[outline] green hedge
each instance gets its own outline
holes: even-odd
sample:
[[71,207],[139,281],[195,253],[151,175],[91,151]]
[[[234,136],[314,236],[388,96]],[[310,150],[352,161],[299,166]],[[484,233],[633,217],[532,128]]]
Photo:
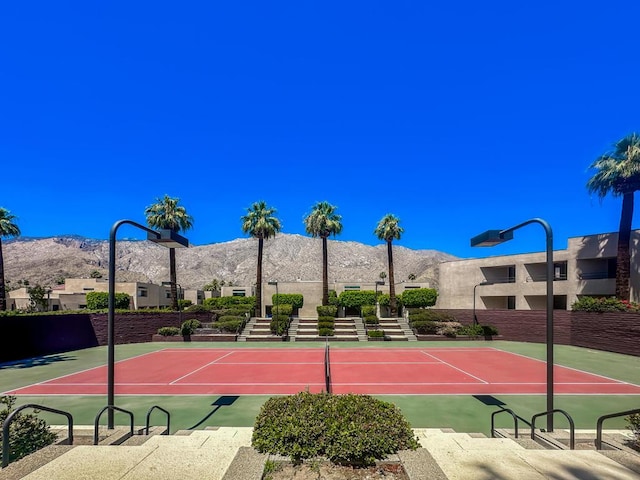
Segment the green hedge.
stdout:
[[335,321],[335,317],[331,316],[319,316],[318,318],[318,322],[329,322],[334,323]]
[[418,321],[446,322],[452,322],[456,321],[455,317],[448,313],[438,311],[428,310],[423,310],[418,313],[409,313],[409,324]]
[[375,305],[365,305],[361,307],[361,313],[362,317],[366,317],[372,315],[376,316],[376,311],[377,309]]
[[424,335],[436,335],[439,326],[435,322],[431,321],[419,320],[420,321],[415,321],[411,323],[411,327],[415,330],[416,333]]
[[364,323],[368,325],[372,325],[380,323],[379,322],[379,320],[377,316],[375,315],[369,315],[365,317],[364,318]]
[[[388,294],[379,294],[378,297],[378,303],[382,306],[387,306],[387,308],[390,304],[390,295]],[[396,296],[396,301],[398,306],[402,306],[403,305],[402,298],[401,296]]]
[[162,327],[158,329],[157,334],[164,336],[172,336],[179,335],[181,331],[179,327],[172,327],[168,326],[166,327]]
[[320,328],[318,328],[318,335],[321,336],[334,336],[334,328],[324,327]]
[[435,289],[427,288],[422,288],[418,289],[410,289],[406,290],[401,294],[402,304],[407,307],[427,307],[435,305],[438,295],[437,291]]
[[290,317],[286,315],[273,315],[270,324],[270,329],[273,334],[281,336],[285,335],[287,333],[290,322]]
[[331,395],[326,393],[314,394],[303,392],[296,395],[270,398],[262,407],[256,419],[252,439],[252,446],[260,452],[290,456],[294,462],[323,455],[336,463],[372,464],[377,459],[382,459],[401,450],[418,448],[419,444],[414,436],[410,425],[396,406],[367,395]]
[[367,333],[368,337],[375,338],[384,338],[384,332],[385,331],[376,329],[377,330],[368,330]]
[[316,309],[319,317],[330,316],[334,318],[336,317],[338,307],[334,305],[330,305],[324,306],[320,305],[316,307]]
[[181,325],[180,329],[180,333],[185,336],[193,334],[196,329],[201,327],[201,322],[196,319],[191,319],[184,321]]
[[364,290],[362,291],[345,291],[341,292],[338,298],[339,305],[345,308],[359,308],[365,305],[375,305],[375,292],[372,290]]
[[185,314],[186,313],[204,313],[211,312],[211,306],[206,305],[194,304],[184,309]]
[[275,305],[276,303],[292,305],[293,308],[302,308],[304,303],[304,299],[302,294],[295,294],[277,294],[272,295],[272,304]]
[[[108,309],[108,302],[109,292],[93,292],[88,292],[86,295],[87,309],[93,310]],[[127,310],[130,309],[130,296],[125,293],[115,292],[115,309]]]
[[293,312],[293,305],[289,304],[277,304],[279,305],[274,304],[272,307],[272,314],[277,314],[290,316]]
[[640,304],[617,299],[614,297],[590,297],[582,297],[572,304],[571,309],[572,311],[603,312],[640,312]]
[[214,322],[213,326],[221,331],[226,332],[237,333],[243,325],[244,321],[244,317],[232,316],[225,316],[220,318],[215,322]]
[[238,305],[248,305],[252,307],[255,303],[256,300],[254,296],[247,296],[243,297],[239,296],[225,296],[223,297],[214,297],[205,299],[203,303],[214,308],[231,308]]
[[320,329],[325,328],[329,328],[333,329],[335,325],[334,321],[332,320],[330,321],[319,321],[317,325],[319,330]]

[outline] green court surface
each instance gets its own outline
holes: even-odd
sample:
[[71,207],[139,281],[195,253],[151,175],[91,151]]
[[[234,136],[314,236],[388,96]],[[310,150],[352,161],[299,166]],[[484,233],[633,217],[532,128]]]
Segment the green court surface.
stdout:
[[[525,420],[546,409],[546,395],[505,395],[483,396],[461,395],[378,395],[380,399],[394,403],[402,410],[413,427],[449,427],[461,432],[476,432],[489,433],[491,413],[501,407],[510,408]],[[265,395],[217,396],[116,396],[115,406],[133,411],[137,425],[144,424],[146,414],[151,405],[158,405],[171,412],[171,431],[197,426],[252,426],[260,407],[270,397]],[[0,364],[0,393],[106,364],[107,352],[106,347],[97,347],[11,363]],[[640,386],[640,358],[577,347],[557,345],[554,349],[556,364],[608,377]],[[578,429],[595,429],[597,417],[608,413],[640,407],[640,395],[555,395],[555,408],[566,410],[573,418]],[[331,342],[331,348],[396,348],[491,347],[541,360],[545,360],[546,352],[544,344],[497,341],[491,342],[458,341],[454,342],[374,342],[362,344],[355,342]],[[126,359],[165,348],[224,348],[238,350],[244,348],[322,348],[325,343],[153,343],[116,345],[116,360]],[[97,413],[106,405],[106,396],[18,396],[18,404],[35,403],[68,411],[73,414],[75,424],[93,424]],[[605,428],[624,428],[626,424],[623,418],[606,421]],[[64,423],[62,418],[42,412],[38,415],[53,424]],[[510,416],[498,416],[497,427],[511,427]],[[116,424],[128,425],[128,417],[116,412]],[[564,428],[568,422],[561,416],[556,416],[555,428]],[[159,414],[154,414],[151,424],[163,424],[164,418]]]

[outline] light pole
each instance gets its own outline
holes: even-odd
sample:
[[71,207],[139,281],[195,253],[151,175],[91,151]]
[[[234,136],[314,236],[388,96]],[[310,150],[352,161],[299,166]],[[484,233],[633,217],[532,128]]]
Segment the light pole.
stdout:
[[176,282],[175,284],[178,288],[178,294],[177,292],[178,298],[178,305],[179,321],[181,325],[182,323],[182,304],[181,300],[184,300],[183,295],[183,290],[180,284]]
[[[479,246],[494,246],[509,240],[513,239],[513,231],[533,223],[537,223],[541,225],[545,231],[546,239],[546,362],[547,370],[546,374],[547,378],[547,412],[554,411],[554,353],[553,348],[554,344],[553,331],[554,326],[553,315],[553,236],[551,227],[545,220],[538,218],[534,218],[512,227],[502,230],[489,230],[471,239],[470,243],[472,247]],[[553,432],[553,414],[547,414],[547,431]]]
[[[188,240],[175,232],[170,230],[162,230],[156,231],[130,220],[119,220],[113,224],[110,231],[109,244],[108,313],[108,337],[107,342],[108,346],[107,399],[107,407],[113,407],[114,403],[115,379],[114,381],[115,361],[115,292],[116,250],[116,236],[118,228],[124,224],[129,224],[147,232],[147,239],[155,243],[158,243],[170,248],[188,247]],[[114,429],[113,408],[108,408],[108,429]]]
[[473,325],[477,327],[478,323],[476,313],[476,288],[479,286],[491,285],[494,283],[486,281],[484,281],[475,285],[473,291]]
[[278,286],[278,282],[277,280],[275,281],[270,281],[269,280],[268,285],[275,285],[276,289],[276,299],[275,303],[276,311],[276,316],[280,315],[279,314],[279,301]]

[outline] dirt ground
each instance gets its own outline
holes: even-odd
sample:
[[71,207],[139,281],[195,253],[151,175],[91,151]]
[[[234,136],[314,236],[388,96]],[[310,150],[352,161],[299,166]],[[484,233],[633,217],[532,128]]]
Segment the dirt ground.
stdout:
[[328,462],[311,462],[298,465],[287,463],[278,463],[274,471],[266,474],[263,478],[266,480],[288,480],[292,479],[301,480],[377,480],[381,479],[388,480],[410,480],[401,465],[392,463],[371,467],[356,468],[349,466],[340,466],[332,464]]

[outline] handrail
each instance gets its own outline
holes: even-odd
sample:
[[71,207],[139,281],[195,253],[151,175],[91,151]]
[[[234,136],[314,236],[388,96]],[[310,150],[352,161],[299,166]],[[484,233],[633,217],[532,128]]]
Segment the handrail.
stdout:
[[537,417],[551,415],[554,413],[561,413],[566,417],[569,422],[570,430],[570,449],[573,450],[575,449],[575,427],[574,422],[572,418],[566,411],[559,409],[555,409],[539,413],[532,416],[531,421],[531,439],[535,441],[535,421]]
[[2,453],[2,468],[5,468],[9,464],[10,444],[9,427],[15,416],[22,410],[29,408],[51,412],[66,416],[68,421],[68,433],[69,445],[73,445],[73,416],[68,412],[36,404],[26,404],[17,408],[7,416],[3,423],[3,431],[2,438],[3,442]]
[[94,445],[97,445],[99,436],[98,434],[99,422],[101,415],[107,410],[111,411],[115,410],[124,413],[128,414],[130,418],[130,432],[133,437],[134,433],[134,414],[130,411],[121,408],[113,405],[107,405],[98,413],[95,419],[94,426]]
[[507,412],[508,413],[513,417],[515,426],[515,438],[518,438],[518,419],[517,415],[513,412],[513,410],[507,408],[503,408],[500,410],[496,411],[492,413],[491,418],[491,437],[495,439],[495,436],[494,419],[496,415],[503,412]]
[[631,410],[609,414],[601,416],[597,419],[596,434],[596,438],[595,445],[597,450],[602,450],[602,424],[606,419],[635,414],[640,414],[640,408]]
[[167,410],[157,405],[153,405],[148,411],[146,417],[146,421],[145,434],[147,435],[149,434],[150,424],[150,418],[151,414],[154,409],[157,409],[165,413],[167,417],[167,430],[166,435],[169,435],[170,429],[170,414]]

